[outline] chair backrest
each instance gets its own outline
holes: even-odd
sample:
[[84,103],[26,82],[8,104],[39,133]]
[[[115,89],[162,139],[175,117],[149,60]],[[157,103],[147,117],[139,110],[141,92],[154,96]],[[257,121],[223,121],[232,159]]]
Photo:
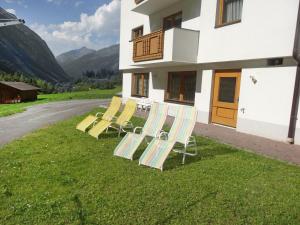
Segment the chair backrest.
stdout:
[[122,101],[120,97],[118,97],[114,96],[112,99],[110,104],[108,108],[102,117],[102,119],[109,121],[111,120],[113,116],[115,116],[118,111],[119,111]]
[[197,111],[195,107],[187,106],[179,106],[178,109],[176,116],[171,129],[169,133],[168,140],[173,141],[175,141],[184,144],[192,134],[194,127],[196,123],[197,113]]
[[162,128],[165,122],[167,116],[168,110],[168,105],[163,103],[154,102],[151,106],[151,109],[147,120],[144,126],[143,130],[143,134],[148,136],[155,137],[157,134]]
[[136,101],[130,99],[126,102],[125,107],[123,111],[120,115],[116,121],[116,124],[121,125],[125,125],[127,121],[129,121],[132,117],[134,114],[136,110],[137,105]]

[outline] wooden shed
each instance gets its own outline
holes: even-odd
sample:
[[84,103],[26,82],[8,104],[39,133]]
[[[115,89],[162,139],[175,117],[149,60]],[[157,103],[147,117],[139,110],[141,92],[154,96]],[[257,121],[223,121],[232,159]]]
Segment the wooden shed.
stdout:
[[33,101],[37,100],[38,89],[39,90],[41,89],[23,82],[8,82],[0,81],[0,104],[16,103],[19,102]]

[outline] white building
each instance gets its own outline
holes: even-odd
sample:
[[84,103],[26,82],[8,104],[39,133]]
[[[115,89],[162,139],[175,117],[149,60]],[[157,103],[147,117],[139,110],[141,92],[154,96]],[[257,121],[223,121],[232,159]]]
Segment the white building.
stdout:
[[202,123],[212,123],[227,126],[242,132],[282,141],[293,141],[300,145],[300,121],[295,119],[298,115],[300,72],[299,61],[299,0],[167,0],[122,0],[121,5],[120,64],[120,68],[123,72],[123,99],[145,97],[154,101],[167,102],[172,106],[178,104],[195,105],[198,111],[198,121]]

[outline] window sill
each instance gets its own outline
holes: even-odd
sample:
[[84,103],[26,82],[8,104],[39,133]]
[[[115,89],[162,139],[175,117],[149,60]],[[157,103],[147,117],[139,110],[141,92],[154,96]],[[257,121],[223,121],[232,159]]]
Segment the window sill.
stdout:
[[136,95],[132,94],[131,97],[142,98],[148,98],[148,96]]
[[194,102],[182,101],[171,100],[165,99],[164,101],[168,103],[172,103],[176,104],[185,105],[194,106]]
[[233,21],[228,23],[218,24],[215,25],[215,29],[220,28],[227,26],[233,25],[239,23],[241,23],[241,20],[236,20],[238,21]]

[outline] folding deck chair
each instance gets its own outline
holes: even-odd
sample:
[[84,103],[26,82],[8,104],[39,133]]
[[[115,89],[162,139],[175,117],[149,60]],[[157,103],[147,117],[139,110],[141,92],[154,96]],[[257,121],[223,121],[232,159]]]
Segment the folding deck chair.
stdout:
[[111,121],[119,110],[120,107],[122,102],[121,98],[114,96],[112,99],[112,100],[109,107],[108,108],[105,113],[102,113],[100,112],[95,115],[96,116],[92,115],[87,116],[84,120],[77,125],[76,129],[80,130],[81,131],[86,132],[88,128],[92,126],[94,124],[100,119],[107,121]]
[[98,139],[101,133],[106,130],[106,133],[110,127],[111,128],[118,130],[118,134],[119,138],[122,132],[126,132],[125,128],[126,129],[132,129],[134,128],[132,122],[130,122],[130,121],[136,110],[136,102],[133,100],[128,100],[125,105],[125,107],[123,111],[118,118],[114,117],[113,119],[109,121],[105,120],[102,120],[90,129],[88,133],[92,136]]
[[[182,162],[184,165],[186,155],[191,156],[197,155],[197,145],[195,137],[191,136],[196,122],[197,112],[194,107],[186,106],[180,106],[178,110],[177,115],[171,129],[169,133],[162,132],[158,138],[153,139],[144,152],[140,158],[139,164],[163,170],[163,165],[168,156],[172,150],[175,152],[183,154]],[[183,145],[181,149],[175,149],[174,147],[176,143]],[[193,148],[194,152],[192,153],[188,153],[187,150],[189,148]]]
[[[151,107],[151,108],[147,121],[142,129],[142,127],[137,127],[135,128],[133,133],[129,132],[126,135],[118,145],[114,151],[114,155],[117,156],[132,160],[134,154],[143,140],[147,141],[147,137],[151,137],[153,138],[158,137],[160,133],[165,121],[167,116],[168,108],[167,104],[154,102]],[[137,132],[140,131],[140,133]]]

